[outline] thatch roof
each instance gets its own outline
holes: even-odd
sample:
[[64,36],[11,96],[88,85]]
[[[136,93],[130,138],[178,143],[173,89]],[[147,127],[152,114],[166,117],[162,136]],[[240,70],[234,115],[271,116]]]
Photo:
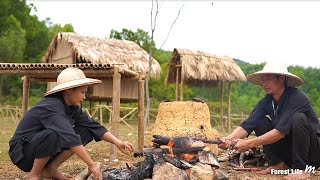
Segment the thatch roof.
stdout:
[[[57,45],[60,43],[67,43],[71,45],[69,49],[63,51],[72,51],[72,55],[74,59],[74,63],[83,63],[104,64],[104,63],[113,65],[114,64],[120,64],[119,66],[122,68],[146,74],[149,70],[149,54],[134,42],[126,40],[110,39],[102,39],[90,36],[85,36],[74,33],[62,32],[64,33],[58,33],[49,46],[45,55],[43,56],[42,61],[44,63],[49,63],[51,58],[53,58],[57,50]],[[151,69],[151,76],[156,78],[160,77],[161,68],[158,62],[153,58]]]
[[225,81],[229,82],[234,81],[246,81],[246,77],[241,69],[232,58],[224,56],[218,56],[199,51],[194,51],[186,49],[175,48],[173,52],[172,56],[167,66],[167,72],[166,83],[175,83],[176,79],[176,73],[177,69],[176,65],[181,66],[181,77],[179,77],[179,83],[182,77],[183,82],[192,86],[212,86],[216,85],[220,81]]

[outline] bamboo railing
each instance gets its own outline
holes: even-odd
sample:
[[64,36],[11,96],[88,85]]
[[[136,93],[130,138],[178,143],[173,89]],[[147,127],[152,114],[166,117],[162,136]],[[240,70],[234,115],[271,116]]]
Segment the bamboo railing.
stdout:
[[17,122],[15,121],[21,119],[22,115],[22,111],[21,107],[15,106],[6,105],[2,105],[1,107],[0,105],[0,117],[8,117],[12,119],[14,123],[15,122]]
[[[97,120],[103,125],[105,121],[111,124],[111,120],[112,106],[104,105],[96,105],[95,107],[90,110],[91,109],[85,108],[84,109],[84,110],[88,115],[96,120]],[[133,127],[128,123],[128,121],[133,120],[137,120],[138,118],[138,108],[136,107],[120,107],[120,114],[124,116],[120,116],[120,121],[127,125],[130,129],[135,130],[137,129]],[[151,120],[155,120],[156,119],[157,111],[159,110],[155,109],[150,109],[149,114],[150,116],[148,117],[152,117]],[[108,112],[109,116],[106,115],[106,112]]]

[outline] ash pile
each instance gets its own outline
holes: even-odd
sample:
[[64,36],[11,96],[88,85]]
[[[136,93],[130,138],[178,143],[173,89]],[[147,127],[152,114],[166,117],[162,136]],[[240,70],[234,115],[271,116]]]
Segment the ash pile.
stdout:
[[224,169],[226,169],[228,173],[229,172],[233,170],[234,171],[260,171],[265,168],[268,167],[269,162],[265,153],[263,150],[262,146],[258,146],[260,147],[251,148],[244,152],[239,152],[231,148],[231,149],[224,150],[220,152],[217,158],[219,162],[226,166]]
[[130,167],[127,165],[127,169],[112,168],[103,170],[103,180],[139,180],[145,179],[162,180],[173,179],[177,180],[210,179],[228,179],[228,174],[222,170],[219,170],[220,164],[216,156],[205,144],[219,144],[223,142],[219,139],[213,140],[203,139],[187,136],[179,136],[171,138],[159,135],[153,135],[153,146],[149,148],[144,148],[140,151],[134,153],[134,157],[145,157],[143,161],[139,162],[134,166]]

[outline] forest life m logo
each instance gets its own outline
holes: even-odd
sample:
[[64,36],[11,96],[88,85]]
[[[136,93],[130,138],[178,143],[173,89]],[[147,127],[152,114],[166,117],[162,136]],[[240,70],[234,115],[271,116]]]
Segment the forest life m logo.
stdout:
[[315,166],[307,165],[306,166],[304,171],[299,169],[291,169],[281,170],[271,169],[271,174],[285,175],[292,174],[296,174],[311,173],[315,173]]
[[309,166],[307,164],[304,172],[307,173],[315,173],[315,166]]

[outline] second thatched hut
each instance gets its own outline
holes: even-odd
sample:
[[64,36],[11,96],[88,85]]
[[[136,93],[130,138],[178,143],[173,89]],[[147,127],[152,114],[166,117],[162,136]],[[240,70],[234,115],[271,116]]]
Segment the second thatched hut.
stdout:
[[[167,66],[167,70],[166,83],[176,83],[176,101],[178,101],[179,93],[180,93],[180,97],[180,101],[183,101],[183,87],[185,83],[191,86],[204,87],[215,86],[220,83],[221,87],[220,127],[222,127],[223,110],[223,105],[224,83],[228,81],[228,125],[229,130],[231,129],[230,116],[231,116],[230,112],[231,106],[230,98],[231,90],[231,83],[235,81],[246,81],[246,77],[242,70],[232,58],[225,56],[220,56],[214,55],[200,51],[194,51],[186,49],[175,48],[172,54],[172,56]],[[180,92],[179,91],[179,85],[180,87]]]

